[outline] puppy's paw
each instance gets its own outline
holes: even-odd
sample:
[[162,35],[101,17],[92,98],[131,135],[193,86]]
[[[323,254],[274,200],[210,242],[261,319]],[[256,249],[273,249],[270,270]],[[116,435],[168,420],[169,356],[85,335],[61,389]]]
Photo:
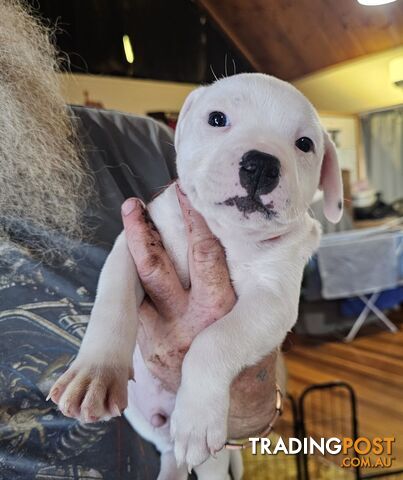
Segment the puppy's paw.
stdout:
[[78,357],[69,368],[56,382],[50,391],[48,396],[60,409],[65,416],[78,419],[84,423],[90,423],[102,420],[106,420],[116,416],[120,416],[122,411],[127,407],[127,384],[129,379],[133,377],[131,366],[120,364],[109,365],[92,362],[87,359]]
[[224,395],[213,395],[208,392],[201,394],[198,392],[191,393],[185,390],[181,387],[177,395],[175,408],[171,418],[171,435],[175,443],[175,456],[178,465],[186,464],[190,470],[194,467],[204,462],[210,455],[214,455],[223,448],[227,438],[227,422],[229,402],[229,398]]

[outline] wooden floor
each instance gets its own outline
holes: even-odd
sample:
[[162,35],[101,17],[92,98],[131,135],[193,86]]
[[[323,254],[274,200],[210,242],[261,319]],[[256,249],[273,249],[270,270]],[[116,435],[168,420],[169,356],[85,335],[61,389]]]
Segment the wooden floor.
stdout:
[[361,336],[351,343],[329,342],[313,345],[303,343],[297,338],[285,354],[289,376],[288,391],[297,396],[306,387],[314,383],[342,380],[352,385],[356,393],[358,401],[359,434],[368,437],[395,437],[396,441],[393,452],[396,459],[393,468],[403,468],[403,323],[399,323],[400,329],[398,333],[394,334],[383,331],[381,327],[374,333]]

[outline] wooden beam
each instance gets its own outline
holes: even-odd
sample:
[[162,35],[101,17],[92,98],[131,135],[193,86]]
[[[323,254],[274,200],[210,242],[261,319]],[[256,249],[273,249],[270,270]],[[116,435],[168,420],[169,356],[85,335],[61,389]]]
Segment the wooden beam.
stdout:
[[237,37],[233,35],[231,30],[227,24],[219,13],[219,10],[215,8],[215,4],[214,0],[198,0],[198,4],[205,10],[207,14],[219,28],[229,39],[233,44],[246,59],[251,65],[255,70],[260,71],[263,69],[255,60],[253,53],[247,48],[245,46]]

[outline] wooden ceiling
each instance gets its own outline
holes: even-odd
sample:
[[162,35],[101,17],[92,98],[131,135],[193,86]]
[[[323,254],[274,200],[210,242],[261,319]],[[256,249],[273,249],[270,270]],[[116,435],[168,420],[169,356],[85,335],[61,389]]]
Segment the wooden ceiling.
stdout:
[[385,50],[403,44],[403,0],[377,7],[362,6],[355,0],[198,0],[209,16],[226,34],[256,70],[275,75],[286,80],[292,80],[326,67],[365,55]]

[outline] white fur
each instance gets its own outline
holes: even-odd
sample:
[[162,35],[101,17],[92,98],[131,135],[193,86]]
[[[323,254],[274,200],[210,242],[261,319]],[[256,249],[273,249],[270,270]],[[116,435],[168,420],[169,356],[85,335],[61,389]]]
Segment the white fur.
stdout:
[[[211,86],[199,88],[189,96],[181,112],[176,135],[177,163],[181,186],[193,205],[205,218],[210,228],[225,248],[230,275],[237,295],[237,302],[232,311],[205,329],[195,338],[183,362],[181,386],[176,396],[164,392],[159,382],[148,373],[138,350],[135,356],[135,369],[139,375],[136,384],[129,384],[129,404],[126,415],[131,424],[146,438],[154,442],[162,453],[161,480],[186,478],[186,471],[173,461],[173,451],[179,465],[197,466],[209,458],[197,471],[199,478],[225,480],[231,455],[225,450],[220,452],[217,461],[209,457],[211,452],[219,451],[227,439],[227,424],[230,385],[235,376],[245,367],[256,363],[280,345],[296,321],[302,275],[306,261],[318,245],[320,233],[319,224],[308,215],[307,210],[319,183],[332,191],[325,191],[326,211],[336,221],[340,208],[328,203],[341,201],[341,181],[336,159],[330,143],[311,104],[292,86],[275,78],[259,74],[242,74],[220,80]],[[124,237],[121,233],[101,273],[97,296],[89,327],[76,361],[80,369],[90,371],[95,364],[101,370],[112,360],[118,372],[130,368],[138,319],[138,308],[143,298],[143,292]],[[270,193],[261,197],[262,203],[271,204],[276,214],[270,220],[259,212],[245,213],[223,203],[228,198],[245,195],[245,190],[239,185],[239,163],[243,154],[253,148],[276,156],[281,162],[280,184]],[[189,283],[185,230],[174,187],[170,186],[147,207],[184,285]],[[215,128],[207,123],[209,112],[218,110],[226,113],[230,123],[229,127]],[[315,145],[315,152],[304,153],[296,148],[295,141],[302,136],[310,137]],[[163,427],[153,428],[149,418],[158,411],[165,413],[169,421]],[[327,158],[327,170],[321,174],[323,158]],[[142,404],[142,395],[154,400]]]

